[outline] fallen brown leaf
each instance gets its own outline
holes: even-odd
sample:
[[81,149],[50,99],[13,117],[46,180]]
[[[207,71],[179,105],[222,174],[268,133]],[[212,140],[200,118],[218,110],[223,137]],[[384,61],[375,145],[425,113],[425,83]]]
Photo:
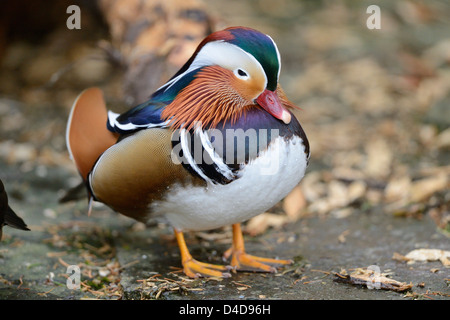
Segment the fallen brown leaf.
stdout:
[[393,158],[393,153],[390,147],[386,141],[382,138],[378,138],[368,142],[366,146],[367,160],[365,171],[370,177],[377,178],[383,178],[388,176],[391,170],[391,165]]
[[339,244],[340,243],[345,243],[346,241],[346,237],[350,232],[350,230],[346,230],[342,232],[338,237]]
[[404,175],[404,176],[392,178],[388,183],[385,189],[384,194],[385,200],[388,202],[398,201],[402,200],[405,201],[408,197],[410,192],[411,186],[411,179],[408,175]]
[[394,252],[392,259],[398,261],[402,262],[406,262],[410,261],[410,259],[396,252]]
[[436,146],[441,149],[446,149],[450,148],[450,127],[439,134],[436,139]]
[[449,178],[446,174],[440,173],[438,175],[423,179],[417,181],[412,184],[411,189],[411,193],[410,198],[412,202],[417,202],[424,201],[436,192],[445,189],[449,187]]
[[412,283],[408,284],[389,278],[384,273],[378,273],[371,269],[367,268],[358,268],[350,274],[347,274],[346,270],[343,270],[339,273],[335,273],[335,281],[340,282],[356,285],[366,286],[371,289],[374,288],[378,289],[389,290],[399,292],[403,292],[408,290],[412,288]]
[[270,227],[279,228],[285,224],[289,222],[289,218],[284,215],[275,214],[271,213],[263,213],[249,220],[245,228],[246,232],[253,236],[256,235],[261,234],[265,231]]
[[301,187],[297,186],[286,196],[283,202],[283,209],[284,211],[291,221],[296,221],[301,217],[302,211],[306,206],[306,200]]
[[449,267],[450,267],[450,251],[446,251],[438,249],[417,249],[408,253],[405,257],[408,261],[409,263],[413,263],[417,261],[441,261],[444,266]]

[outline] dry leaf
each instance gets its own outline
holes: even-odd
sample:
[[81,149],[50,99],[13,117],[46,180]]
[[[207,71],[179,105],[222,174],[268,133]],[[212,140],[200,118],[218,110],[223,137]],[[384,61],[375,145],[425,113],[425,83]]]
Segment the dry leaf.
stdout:
[[345,206],[349,203],[348,194],[347,188],[344,183],[340,182],[336,180],[332,180],[328,185],[328,202],[330,206],[331,209],[336,208],[343,207]]
[[349,204],[350,203],[352,203],[359,199],[361,199],[365,194],[367,187],[365,182],[363,181],[357,180],[359,181],[353,181],[348,187],[348,195],[347,195]]
[[442,149],[447,148],[447,149],[450,148],[450,127],[439,134],[436,139],[436,145],[437,147]]
[[396,252],[394,252],[392,259],[398,261],[402,262],[406,262],[410,261],[410,259],[405,257],[405,256],[400,254]]
[[419,136],[421,143],[425,146],[434,144],[438,130],[437,130],[436,126],[430,125],[422,125],[419,132]]
[[346,237],[350,232],[350,230],[346,230],[342,232],[338,237],[338,241],[341,243],[345,243],[346,241]]
[[313,213],[322,214],[328,213],[332,209],[327,199],[326,198],[322,198],[315,201],[309,206],[309,211]]
[[412,283],[408,284],[389,278],[385,274],[377,272],[369,268],[357,268],[353,273],[349,274],[344,270],[339,273],[335,273],[335,281],[347,283],[355,285],[361,285],[366,286],[371,289],[375,288],[377,289],[390,290],[398,292],[402,292],[408,290],[412,288]]
[[322,173],[318,171],[314,171],[309,173],[303,178],[301,182],[303,194],[307,202],[312,203],[320,198],[326,194],[326,185],[322,181]]
[[431,196],[436,192],[443,190],[449,187],[449,177],[445,174],[438,174],[438,175],[423,179],[417,181],[412,183],[411,190],[410,200],[413,202],[419,202],[425,200]]
[[450,267],[450,251],[446,251],[438,249],[417,249],[408,253],[405,257],[409,261],[407,262],[424,261],[441,261],[444,266],[449,267]]
[[384,192],[385,200],[388,202],[390,202],[402,200],[406,200],[409,196],[410,191],[411,187],[411,178],[406,175],[401,177],[396,177],[390,180],[387,185]]
[[301,187],[297,186],[286,196],[283,202],[283,209],[291,221],[296,221],[301,217],[302,209],[306,208],[306,200]]
[[249,220],[246,226],[245,231],[254,236],[262,233],[270,227],[279,228],[290,220],[287,216],[270,213],[263,213]]
[[393,158],[393,154],[391,149],[386,141],[380,138],[378,139],[369,141],[366,146],[367,157],[367,161],[365,171],[370,177],[378,178],[382,178],[387,176],[390,172],[391,163]]
[[445,174],[450,175],[450,165],[446,165],[448,166],[443,166],[427,167],[420,169],[419,172],[421,175],[426,176],[442,174]]
[[223,231],[225,230],[221,229],[221,232],[202,232],[200,231],[196,232],[196,236],[207,241],[216,241],[221,242],[219,241],[229,240],[231,237],[231,232],[228,230],[224,232]]
[[335,210],[334,209],[331,213],[334,218],[341,219],[349,217],[355,210],[354,208],[350,207],[344,207],[346,208],[342,208]]

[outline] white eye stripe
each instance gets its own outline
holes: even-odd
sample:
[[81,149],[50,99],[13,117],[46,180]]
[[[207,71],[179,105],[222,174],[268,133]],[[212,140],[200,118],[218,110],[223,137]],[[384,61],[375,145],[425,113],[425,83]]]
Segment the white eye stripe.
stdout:
[[264,76],[265,81],[264,88],[267,84],[267,77],[264,70],[258,60],[254,56],[235,45],[221,40],[209,42],[201,49],[187,70],[162,86],[158,90],[165,88],[165,91],[187,74],[201,67],[212,65],[218,65],[229,70],[233,71],[235,75],[239,77],[237,73],[237,69],[242,69],[249,77],[250,73],[242,66],[252,67]]

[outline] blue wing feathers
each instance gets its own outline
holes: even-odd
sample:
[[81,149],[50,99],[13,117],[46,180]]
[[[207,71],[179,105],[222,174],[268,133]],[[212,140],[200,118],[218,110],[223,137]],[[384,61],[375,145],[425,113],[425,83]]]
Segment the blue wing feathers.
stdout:
[[194,79],[195,75],[201,68],[199,68],[181,75],[172,79],[154,93],[152,95],[149,100],[119,115],[109,111],[107,126],[108,130],[122,134],[131,132],[147,128],[158,127],[166,127],[167,122],[161,118],[161,114],[165,107],[172,102],[180,91],[185,87]]

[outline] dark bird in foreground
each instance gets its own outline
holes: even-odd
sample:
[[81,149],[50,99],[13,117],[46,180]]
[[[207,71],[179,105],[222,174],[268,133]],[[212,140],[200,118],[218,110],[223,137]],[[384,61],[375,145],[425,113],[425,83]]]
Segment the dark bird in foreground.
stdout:
[[29,230],[23,219],[18,216],[10,207],[8,203],[8,197],[2,181],[0,179],[0,241],[2,238],[2,228],[6,225],[17,229],[30,231]]
[[[145,223],[154,218],[164,219],[173,227],[180,250],[183,270],[190,277],[207,276],[230,277],[229,270],[249,270],[275,272],[273,265],[286,265],[292,261],[257,257],[246,253],[240,223],[268,210],[287,195],[300,181],[304,175],[309,159],[309,144],[302,127],[290,109],[295,107],[287,98],[279,83],[281,64],[279,51],[271,37],[253,29],[242,27],[234,27],[213,33],[204,39],[184,66],[165,84],[150,96],[149,100],[122,114],[107,111],[100,88],[90,88],[81,93],[73,105],[67,127],[67,143],[69,151],[87,188],[90,199],[101,202],[118,212]],[[183,232],[215,229],[227,225],[233,225],[233,240],[231,248],[225,252],[224,257],[231,258],[230,266],[203,263],[193,259],[185,243]]]

